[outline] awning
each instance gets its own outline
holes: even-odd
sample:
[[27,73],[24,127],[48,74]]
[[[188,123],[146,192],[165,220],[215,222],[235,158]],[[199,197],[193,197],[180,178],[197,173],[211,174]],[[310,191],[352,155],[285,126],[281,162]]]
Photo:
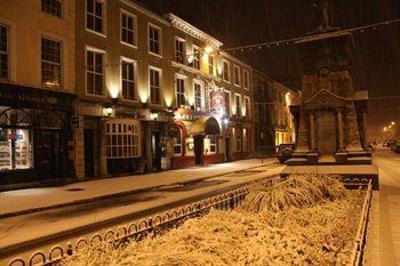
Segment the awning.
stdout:
[[220,133],[220,127],[217,120],[214,117],[210,116],[205,116],[193,121],[191,128],[191,134],[196,135],[219,135]]

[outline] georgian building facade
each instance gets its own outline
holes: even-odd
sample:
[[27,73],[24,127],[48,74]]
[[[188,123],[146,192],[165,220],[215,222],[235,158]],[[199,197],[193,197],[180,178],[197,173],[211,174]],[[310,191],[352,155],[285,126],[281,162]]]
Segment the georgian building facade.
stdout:
[[36,0],[32,1],[20,0],[5,0],[0,2],[0,190],[16,183],[36,183],[40,181],[51,179],[56,181],[74,176],[73,159],[73,134],[70,123],[74,108],[75,70],[75,1],[47,0]]
[[294,123],[294,118],[290,111],[290,107],[293,102],[297,101],[299,97],[298,93],[273,80],[262,73],[258,71],[254,71],[253,75],[254,83],[255,115],[256,146],[258,152],[274,152],[276,147],[283,143],[295,143],[296,139],[296,131]]

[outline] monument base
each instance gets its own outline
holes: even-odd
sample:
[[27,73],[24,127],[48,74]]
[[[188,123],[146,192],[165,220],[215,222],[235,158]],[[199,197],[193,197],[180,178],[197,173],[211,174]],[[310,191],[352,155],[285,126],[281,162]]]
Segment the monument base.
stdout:
[[286,178],[290,175],[298,174],[309,175],[330,175],[341,176],[346,186],[357,187],[362,184],[366,184],[372,179],[373,190],[379,190],[379,180],[378,169],[375,165],[371,164],[365,164],[363,165],[313,165],[291,166],[289,165],[284,168],[280,174],[282,178]]

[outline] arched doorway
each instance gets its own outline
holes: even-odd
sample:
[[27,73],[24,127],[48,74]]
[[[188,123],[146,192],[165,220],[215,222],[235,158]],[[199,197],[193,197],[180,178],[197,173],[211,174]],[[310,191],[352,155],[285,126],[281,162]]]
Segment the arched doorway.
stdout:
[[[210,145],[215,145],[211,144],[214,139],[216,142],[216,135],[220,135],[221,131],[218,121],[214,117],[210,116],[206,116],[198,119],[194,121],[191,127],[191,132],[193,136],[194,140],[194,144],[195,162],[198,166],[204,164],[204,152],[205,154],[204,146],[204,142],[205,136],[209,136],[210,140]],[[207,150],[211,153],[211,148]]]

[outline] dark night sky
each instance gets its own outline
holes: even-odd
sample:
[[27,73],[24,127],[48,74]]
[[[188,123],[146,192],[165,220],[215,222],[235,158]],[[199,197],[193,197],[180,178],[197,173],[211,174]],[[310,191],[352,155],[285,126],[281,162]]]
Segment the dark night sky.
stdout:
[[[319,23],[319,13],[313,6],[313,0],[138,0],[158,13],[164,13],[173,12],[197,27],[223,41],[225,48],[261,42],[285,39],[302,36],[316,27]],[[376,99],[380,97],[400,95],[400,23],[395,25],[382,27],[375,31],[370,30],[363,33],[355,33],[356,54],[353,68],[356,89],[368,89],[370,94],[370,135],[375,137],[379,135],[383,126],[393,120],[400,123],[400,98],[394,98]],[[294,44],[279,47],[253,51],[239,52],[234,54],[263,71],[273,78],[292,88],[300,89],[301,70]],[[400,0],[334,0],[334,26],[342,28],[349,28],[393,19],[400,18]]]

